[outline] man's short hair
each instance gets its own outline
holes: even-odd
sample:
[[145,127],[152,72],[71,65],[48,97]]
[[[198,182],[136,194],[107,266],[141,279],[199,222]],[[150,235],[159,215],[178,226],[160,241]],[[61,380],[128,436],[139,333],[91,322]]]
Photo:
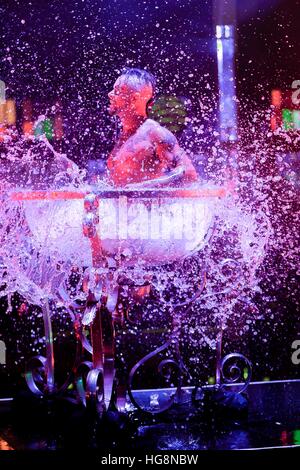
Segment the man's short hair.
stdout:
[[147,70],[135,68],[125,68],[120,75],[120,79],[134,89],[134,90],[139,91],[142,87],[147,86],[151,86],[153,95],[155,94],[155,90],[156,80],[154,76],[149,72]]

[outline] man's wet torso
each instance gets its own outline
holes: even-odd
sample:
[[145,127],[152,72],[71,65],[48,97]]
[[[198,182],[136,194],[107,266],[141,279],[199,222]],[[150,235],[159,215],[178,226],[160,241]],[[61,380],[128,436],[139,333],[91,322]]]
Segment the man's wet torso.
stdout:
[[[125,135],[119,139],[108,159],[107,163],[110,181],[116,186],[119,187],[158,178],[166,174],[176,166],[176,162],[173,164],[162,156],[157,150],[157,142],[153,137],[154,132],[158,129],[159,124],[148,118],[136,131],[135,133],[128,137]],[[197,174],[189,158],[183,154],[182,162],[186,171],[181,183],[197,181]],[[175,137],[164,128],[164,134],[168,135],[176,141]]]

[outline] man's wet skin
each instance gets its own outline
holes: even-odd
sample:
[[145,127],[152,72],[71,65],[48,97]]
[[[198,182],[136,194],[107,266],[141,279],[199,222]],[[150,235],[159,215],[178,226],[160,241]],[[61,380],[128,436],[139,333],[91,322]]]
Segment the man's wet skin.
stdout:
[[122,124],[122,131],[119,139],[109,157],[107,162],[109,181],[118,187],[139,188],[173,186],[180,186],[192,183],[198,180],[197,174],[190,160],[184,151],[180,147],[175,136],[169,131],[147,116],[146,103],[152,95],[152,89],[146,85],[137,92],[133,90],[119,78],[115,84],[113,90],[109,93],[110,105],[110,113],[118,115]]

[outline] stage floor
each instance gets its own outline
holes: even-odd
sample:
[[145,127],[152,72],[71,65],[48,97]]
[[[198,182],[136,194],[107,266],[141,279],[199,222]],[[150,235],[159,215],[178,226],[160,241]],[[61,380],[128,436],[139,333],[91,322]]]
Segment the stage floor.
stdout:
[[[44,401],[35,399],[26,392],[20,394],[15,400],[0,400],[0,450],[44,450],[69,449],[78,446],[82,449],[95,448],[100,449],[150,450],[216,450],[259,449],[287,447],[300,447],[300,380],[264,382],[251,383],[247,391],[248,406],[246,412],[210,400],[208,407],[206,398],[196,404],[187,399],[185,403],[175,405],[171,411],[154,418],[145,416],[132,410],[120,417],[113,413],[101,420],[96,421],[84,409],[65,400]],[[137,397],[141,400],[148,401],[153,391],[135,391]],[[204,396],[210,396],[213,387],[205,387]],[[186,388],[186,399],[192,390]],[[163,389],[156,392],[163,394]]]

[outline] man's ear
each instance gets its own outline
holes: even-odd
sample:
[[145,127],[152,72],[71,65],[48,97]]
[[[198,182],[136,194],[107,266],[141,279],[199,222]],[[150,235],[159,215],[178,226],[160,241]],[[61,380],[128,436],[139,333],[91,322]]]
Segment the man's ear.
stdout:
[[150,115],[152,107],[153,107],[154,103],[154,97],[151,97],[148,101],[146,105],[146,111],[148,116]]

